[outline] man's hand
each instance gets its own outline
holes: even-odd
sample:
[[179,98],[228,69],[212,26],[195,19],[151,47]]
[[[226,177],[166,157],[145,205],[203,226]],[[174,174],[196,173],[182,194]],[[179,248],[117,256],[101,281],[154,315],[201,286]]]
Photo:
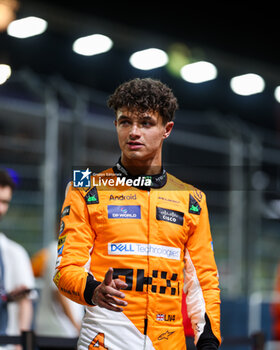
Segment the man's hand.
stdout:
[[103,281],[100,285],[95,288],[92,299],[92,302],[102,308],[105,308],[112,311],[118,312],[122,312],[123,308],[117,306],[117,305],[122,306],[126,306],[127,302],[123,300],[117,298],[125,299],[125,294],[120,291],[120,289],[127,289],[127,284],[123,281],[119,279],[113,279],[113,268],[110,267],[106,273],[105,277]]

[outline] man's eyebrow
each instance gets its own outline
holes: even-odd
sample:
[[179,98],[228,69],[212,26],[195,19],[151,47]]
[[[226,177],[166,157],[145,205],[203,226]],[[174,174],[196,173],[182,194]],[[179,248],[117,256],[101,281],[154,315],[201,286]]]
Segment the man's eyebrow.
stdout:
[[117,120],[124,119],[128,119],[130,118],[126,115],[125,115],[121,114],[123,115],[117,116]]
[[143,115],[145,116],[140,116],[139,119],[149,119],[149,120],[154,118],[149,115]]
[[[152,116],[148,115],[141,115],[137,117],[139,121],[140,120],[154,120],[154,118]],[[124,119],[130,119],[132,118],[126,115],[122,114],[119,116],[117,116],[117,119],[118,121]]]
[[141,115],[143,116],[139,116],[138,119],[139,121],[143,122],[143,121],[147,122],[148,121],[153,122],[157,122],[157,118],[153,116],[147,115]]

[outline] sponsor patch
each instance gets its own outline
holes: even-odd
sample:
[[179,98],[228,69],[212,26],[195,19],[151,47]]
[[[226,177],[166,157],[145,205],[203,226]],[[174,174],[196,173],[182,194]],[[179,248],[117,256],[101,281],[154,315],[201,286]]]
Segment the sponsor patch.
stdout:
[[200,202],[202,199],[202,192],[196,189],[193,193],[195,198]]
[[60,237],[58,241],[58,249],[60,249],[60,248],[65,242],[67,235],[63,235],[65,236]]
[[58,249],[57,253],[59,257],[62,253],[64,248],[64,244]]
[[55,269],[56,268],[58,268],[61,262],[62,256],[59,256],[56,261]]
[[201,208],[199,204],[194,197],[190,194],[189,197],[189,213],[193,214],[200,215],[201,209]]
[[84,196],[86,202],[88,205],[91,204],[98,204],[99,202],[98,193],[96,187],[94,187],[86,194],[85,198]]
[[108,205],[108,218],[115,219],[123,218],[128,219],[141,219],[141,209],[140,205],[116,206],[118,205]]
[[160,200],[176,203],[180,203],[180,201],[172,199],[166,198],[159,196],[158,199]]
[[128,243],[127,243],[108,243],[108,255],[143,255],[148,256],[146,255],[157,257],[166,258],[176,260],[180,260],[181,249],[179,248],[172,247],[153,244]]
[[167,208],[156,207],[156,219],[158,220],[165,221],[179,225],[183,225],[184,214],[185,213],[174,210],[166,209]]
[[58,285],[61,275],[60,271],[57,271],[55,275],[54,276],[53,280],[56,286],[58,287]]
[[64,230],[65,226],[65,224],[63,220],[61,220],[60,224],[59,235],[61,235]]
[[122,195],[124,194],[120,195],[115,195],[115,197],[112,193],[109,198],[110,202],[112,200],[135,200],[137,199],[136,194]]
[[167,329],[167,331],[161,334],[158,338],[158,340],[168,340],[169,338],[175,331],[171,332],[170,333]]
[[70,206],[71,205],[67,206],[63,209],[61,216],[62,219],[65,215],[66,216],[70,214]]

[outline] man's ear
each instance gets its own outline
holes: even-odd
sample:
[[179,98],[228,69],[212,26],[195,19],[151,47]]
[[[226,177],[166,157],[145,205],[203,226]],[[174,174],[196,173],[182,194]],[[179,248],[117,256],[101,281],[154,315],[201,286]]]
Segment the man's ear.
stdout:
[[167,138],[170,134],[173,128],[174,124],[174,122],[172,121],[170,121],[166,123],[164,127],[165,129],[165,131],[163,135],[163,138]]

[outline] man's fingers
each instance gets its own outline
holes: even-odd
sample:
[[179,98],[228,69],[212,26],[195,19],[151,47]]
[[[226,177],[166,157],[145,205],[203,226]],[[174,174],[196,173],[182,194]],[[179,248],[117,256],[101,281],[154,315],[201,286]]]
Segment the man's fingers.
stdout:
[[106,286],[103,292],[104,295],[109,295],[114,296],[120,298],[125,298],[125,294],[117,289],[113,287],[107,286]]
[[123,308],[115,306],[111,304],[106,302],[107,301],[100,301],[98,305],[99,307],[107,309],[113,311],[118,312],[122,312],[123,310]]
[[125,282],[119,279],[115,279],[114,281],[115,285],[118,290],[122,289],[126,289],[128,286]]
[[109,285],[111,284],[113,275],[113,268],[110,267],[106,273],[105,276],[104,280],[104,284],[108,286]]
[[118,305],[121,306],[127,306],[127,302],[126,301],[115,298],[109,295],[106,295],[105,298],[105,302],[112,304]]
[[127,306],[127,302],[122,300],[117,299],[109,295],[105,295],[107,296],[103,296],[103,298],[99,300],[98,306],[110,310],[118,312],[124,311],[123,310],[122,306]]

